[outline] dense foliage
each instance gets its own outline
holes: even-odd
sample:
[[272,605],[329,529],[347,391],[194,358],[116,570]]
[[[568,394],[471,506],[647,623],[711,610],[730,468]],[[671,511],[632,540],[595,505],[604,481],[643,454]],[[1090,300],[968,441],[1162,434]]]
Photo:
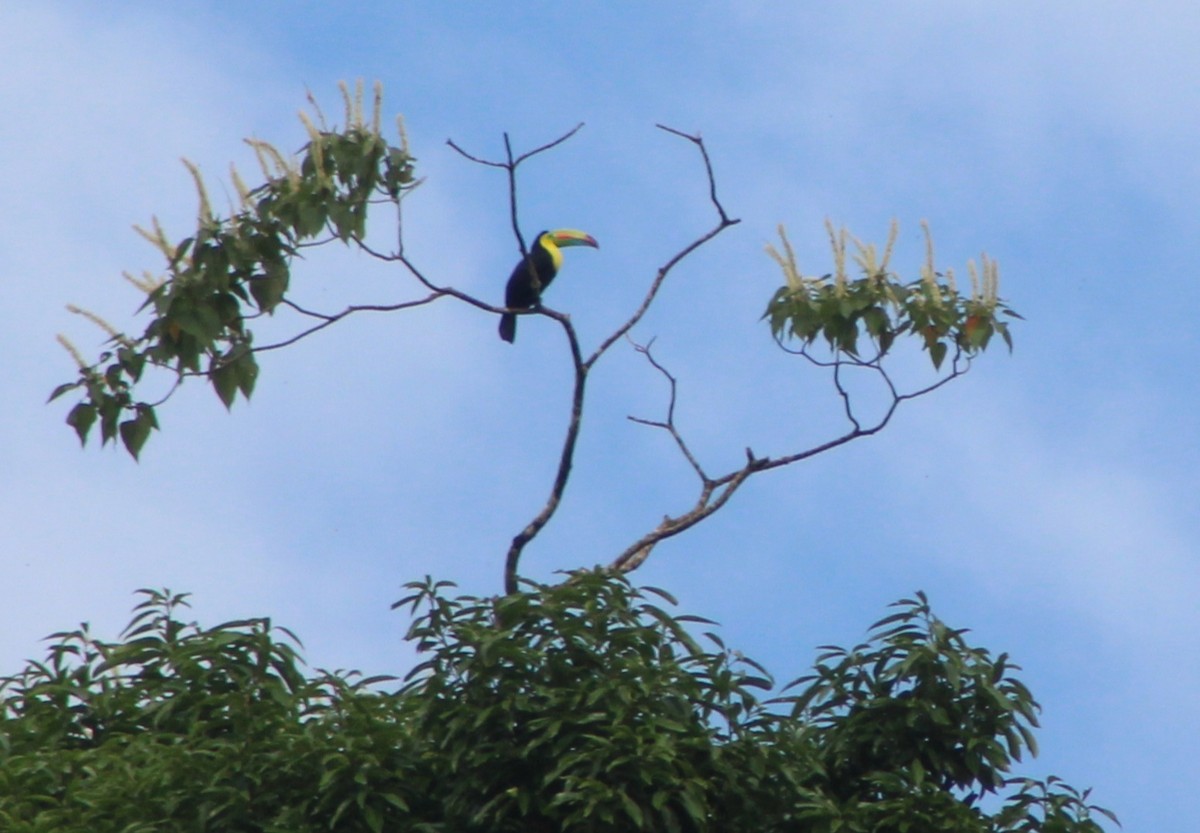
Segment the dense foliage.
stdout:
[[408,636],[424,659],[397,690],[383,691],[389,678],[359,679],[356,674],[302,674],[294,636],[262,619],[203,628],[177,619],[185,597],[148,591],[119,643],[99,641],[85,628],[55,635],[47,658],[4,680],[0,692],[0,828],[8,833],[139,831],[665,831],[1031,831],[1081,833],[1100,832],[1083,795],[1057,781],[1008,780],[1009,767],[1033,746],[1036,705],[1003,655],[994,658],[933,616],[923,595],[898,602],[896,612],[875,625],[869,641],[850,650],[827,648],[813,671],[772,697],[773,683],[759,665],[723,648],[716,634],[693,635],[706,620],[671,614],[653,602],[668,595],[598,571],[574,574],[566,583],[493,598],[453,597],[442,583],[418,582],[398,605],[415,614]]

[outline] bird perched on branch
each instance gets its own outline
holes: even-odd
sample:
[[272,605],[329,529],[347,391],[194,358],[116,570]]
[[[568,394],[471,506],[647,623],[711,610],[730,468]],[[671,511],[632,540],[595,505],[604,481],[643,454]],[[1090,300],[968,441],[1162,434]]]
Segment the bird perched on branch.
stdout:
[[[587,233],[571,229],[559,229],[539,233],[532,243],[529,253],[513,270],[506,286],[505,305],[511,309],[529,309],[539,305],[542,293],[556,275],[562,263],[561,248],[572,246],[587,246],[598,248],[596,240]],[[511,343],[515,340],[517,315],[507,311],[500,317],[499,334],[504,341]]]

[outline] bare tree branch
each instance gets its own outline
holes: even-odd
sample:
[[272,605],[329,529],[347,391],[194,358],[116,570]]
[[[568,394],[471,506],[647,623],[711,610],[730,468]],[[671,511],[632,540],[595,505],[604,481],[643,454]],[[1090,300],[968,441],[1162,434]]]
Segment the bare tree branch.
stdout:
[[[444,297],[452,297],[488,312],[498,312],[503,310],[458,290],[433,284],[400,252],[390,254],[374,248],[357,234],[351,238],[358,248],[371,257],[384,262],[402,264],[429,291],[425,297],[391,304],[351,304],[337,313],[324,313],[308,309],[286,298],[280,300],[281,304],[304,316],[319,319],[318,323],[287,338],[277,342],[252,348],[252,352],[265,352],[292,345],[324,329],[353,314],[361,312],[394,312],[427,305]],[[399,213],[399,198],[394,198],[390,200],[395,204]],[[402,246],[402,240],[397,243]]]
[[[619,339],[627,334],[642,318],[653,302],[667,276],[675,266],[726,228],[740,221],[729,217],[718,200],[711,163],[701,138],[659,125],[661,129],[690,141],[699,148],[705,165],[710,197],[720,218],[717,225],[691,242],[672,257],[658,271],[640,305],[630,317],[602,342],[587,359],[583,358],[576,331],[567,315],[539,305],[530,310],[510,310],[493,307],[449,288],[432,285],[402,254],[396,257],[431,291],[450,294],[487,311],[545,315],[557,321],[565,332],[574,369],[574,381],[571,412],[559,457],[559,465],[546,503],[533,519],[512,539],[505,561],[505,586],[508,593],[519,589],[519,561],[524,548],[540,533],[556,512],[568,482],[581,423],[588,374],[600,357]],[[520,229],[516,169],[521,163],[568,140],[584,126],[580,124],[561,136],[521,155],[514,155],[509,135],[504,133],[505,161],[488,160],[468,152],[449,139],[449,146],[470,161],[505,170],[508,179],[510,218],[522,257],[527,260],[528,250]],[[703,481],[706,477],[692,457],[695,468]]]
[[674,255],[658,271],[639,307],[629,318],[602,342],[585,362],[585,367],[590,368],[619,339],[626,335],[644,316],[653,302],[667,276],[673,268],[695,251],[715,237],[725,229],[740,222],[740,220],[730,218],[717,198],[715,180],[710,161],[702,139],[662,125],[656,125],[662,130],[685,139],[696,145],[700,152],[704,161],[709,188],[710,197],[719,216],[719,221],[712,229],[694,240]]
[[[902,402],[926,395],[948,383],[969,370],[970,362],[959,350],[954,356],[949,373],[934,383],[908,393],[899,393],[892,379],[880,363],[880,356],[868,362],[856,359],[817,363],[832,367],[835,387],[843,401],[845,413],[853,428],[843,435],[813,447],[777,457],[758,457],[747,447],[745,465],[714,479],[701,475],[702,487],[691,509],[675,517],[665,516],[659,524],[628,547],[612,561],[609,568],[628,573],[643,564],[659,542],[689,529],[719,510],[753,474],[787,466],[832,450],[860,438],[873,435],[886,427]],[[892,397],[889,407],[874,424],[864,428],[854,413],[850,395],[840,377],[843,367],[858,367],[873,371],[882,379]],[[667,421],[634,420],[653,427],[668,428],[684,455],[698,472],[702,472],[674,427],[673,417],[676,393],[674,379],[668,374],[672,381]],[[801,349],[802,355],[816,362]]]
[[499,162],[482,158],[467,152],[451,139],[447,139],[447,144],[466,159],[481,165],[504,169],[507,174],[509,189],[510,217],[513,230],[522,258],[527,257],[528,249],[519,224],[516,173],[516,169],[524,161],[554,148],[570,139],[584,127],[584,123],[580,122],[573,128],[555,139],[524,153],[514,158],[510,137],[506,131],[503,135],[506,155],[505,161]]
[[517,165],[529,158],[547,151],[568,140],[584,127],[584,123],[580,122],[576,126],[559,137],[527,152],[513,159],[510,153],[506,162],[497,162],[473,155],[465,150],[452,139],[447,139],[446,144],[465,158],[478,164],[492,167],[505,168],[511,165]]
[[584,366],[577,335],[567,315],[543,308],[541,312],[559,322],[567,337],[575,372],[570,418],[560,455],[558,467],[550,495],[542,509],[512,540],[505,562],[505,582],[506,592],[513,593],[519,589],[519,560],[524,548],[548,523],[557,509],[567,484],[572,466],[575,449],[581,425],[587,376],[587,370]]
[[[574,381],[570,415],[559,457],[558,468],[546,503],[530,522],[513,538],[505,558],[504,579],[506,592],[513,593],[519,589],[519,562],[525,546],[537,536],[555,514],[569,479],[581,424],[588,369],[584,364],[578,338],[568,316],[539,304],[530,310],[499,308],[484,304],[463,295],[462,300],[493,312],[523,314],[540,314],[557,321],[565,331],[574,369]],[[538,281],[520,225],[516,170],[522,162],[558,146],[576,134],[583,126],[582,122],[557,138],[530,151],[514,156],[510,135],[504,132],[505,160],[501,162],[483,159],[467,152],[449,139],[448,144],[467,159],[476,163],[505,170],[508,182],[510,217],[512,228],[523,262],[527,263],[532,280]],[[454,290],[434,286],[403,256],[402,261],[420,282],[432,290],[456,294]]]
[[697,134],[692,135],[662,124],[656,124],[656,128],[685,139],[695,144],[701,153],[705,166],[709,183],[710,199],[717,211],[722,221],[726,224],[733,224],[739,222],[738,220],[730,220],[717,197],[715,179],[709,155],[701,137]]
[[[504,578],[505,592],[515,593],[520,585],[518,568],[523,550],[550,521],[558,507],[569,479],[583,413],[583,402],[589,372],[602,355],[639,322],[652,304],[667,276],[676,265],[725,229],[740,221],[730,219],[716,197],[716,187],[708,155],[701,138],[664,127],[666,131],[688,139],[700,149],[708,177],[709,193],[720,217],[718,224],[685,246],[661,267],[634,314],[607,337],[587,360],[583,359],[575,329],[567,315],[539,306],[532,311],[557,320],[566,333],[575,370],[575,386],[571,401],[571,414],[559,459],[558,469],[550,495],[539,513],[514,538],[505,559]],[[507,168],[509,176],[509,194],[513,223],[516,230],[516,166],[531,156],[564,142],[580,130],[581,125],[548,144],[514,158],[506,135],[504,145],[510,161],[497,166]]]
[[666,421],[655,421],[632,416],[626,417],[632,422],[666,430],[670,435],[703,484],[708,484],[710,480],[676,428],[674,421],[674,416],[677,394],[677,380],[666,368],[655,359],[651,352],[653,338],[643,346],[629,339],[636,352],[645,356],[648,362],[668,380],[670,392]]
[[[510,138],[507,132],[503,134],[506,156],[505,161],[494,161],[471,154],[451,139],[447,139],[447,144],[465,158],[478,164],[506,170],[509,186],[510,217],[514,234],[523,258],[527,255],[528,250],[519,226],[516,174],[516,169],[522,162],[556,147],[574,136],[585,124],[581,122],[557,138],[529,151],[514,157]],[[519,315],[543,314],[553,318],[561,315],[541,306],[528,310],[514,309],[493,305],[452,287],[434,284],[403,252],[402,235],[398,235],[399,249],[394,255],[373,250],[361,240],[355,240],[367,253],[382,260],[399,262],[427,289],[432,293],[451,296],[478,309],[497,314],[509,312]]]
[[452,139],[448,138],[446,144],[465,158],[475,163],[491,167],[504,168],[508,164],[505,162],[497,162],[478,157],[468,152],[461,147]]
[[[878,432],[886,427],[902,402],[929,393],[962,374],[970,366],[960,366],[961,354],[956,354],[949,374],[930,385],[909,393],[900,393],[881,363],[883,352],[870,358],[838,353],[830,362],[816,359],[803,348],[797,351],[780,342],[780,347],[817,365],[832,368],[832,379],[851,427],[844,434],[813,447],[773,457],[759,457],[747,448],[745,464],[719,477],[710,477],[674,423],[678,391],[677,379],[651,354],[652,341],[644,345],[629,341],[668,382],[669,390],[666,418],[659,420],[630,416],[631,421],[666,431],[700,481],[700,490],[691,508],[675,517],[667,516],[652,530],[638,539],[613,561],[611,567],[625,572],[634,569],[647,559],[657,543],[689,529],[721,509],[751,476],[762,471],[785,467]],[[652,305],[668,275],[681,262],[738,220],[729,216],[719,198],[710,157],[701,137],[662,125],[656,125],[665,132],[693,143],[699,151],[705,168],[709,197],[718,217],[717,223],[677,252],[658,269],[637,309],[584,359],[578,337],[568,315],[539,305],[529,310],[512,310],[520,314],[539,314],[556,320],[564,330],[574,370],[574,382],[569,421],[560,451],[558,468],[547,501],[533,519],[512,539],[505,561],[505,586],[510,593],[518,590],[520,558],[525,548],[553,518],[568,483],[582,419],[588,373],[600,358],[622,337],[627,337]],[[514,155],[509,134],[504,134],[505,161],[487,160],[469,153],[451,141],[450,146],[470,161],[505,170],[509,183],[510,220],[523,257],[528,252],[519,225],[516,167],[523,161],[567,141],[581,126],[527,153]],[[882,416],[870,424],[864,424],[855,410],[854,399],[845,384],[844,373],[856,369],[867,370],[879,376],[892,399]],[[430,298],[450,295],[489,312],[506,311],[448,287],[438,286],[427,279],[403,254],[389,255],[367,251],[380,258],[399,260],[431,292]]]
[[[855,430],[860,430],[861,426],[854,414],[852,401],[848,392],[842,383],[841,378],[841,372],[843,365],[840,359],[834,363],[833,377],[833,381],[839,395],[842,400],[846,417],[853,426]],[[886,380],[886,373],[884,377]]]
[[518,208],[516,171],[518,161],[514,160],[509,134],[506,131],[503,135],[507,160],[506,169],[509,186],[510,218],[512,229],[520,251],[522,262],[527,262],[529,274],[536,287],[538,284],[538,278],[532,262],[528,257],[528,249],[520,226]]
[[291,345],[329,326],[354,313],[369,311],[378,312],[391,312],[426,305],[443,297],[444,293],[434,292],[421,299],[385,305],[351,305],[336,313],[326,314],[308,310],[285,298],[280,303],[291,308],[300,314],[310,317],[320,319],[319,323],[284,340],[266,345],[253,347],[252,352],[264,352],[277,349]]
[[511,163],[515,166],[534,156],[550,150],[572,138],[576,133],[584,127],[584,122],[580,122],[576,126],[559,137],[547,143],[522,154]]

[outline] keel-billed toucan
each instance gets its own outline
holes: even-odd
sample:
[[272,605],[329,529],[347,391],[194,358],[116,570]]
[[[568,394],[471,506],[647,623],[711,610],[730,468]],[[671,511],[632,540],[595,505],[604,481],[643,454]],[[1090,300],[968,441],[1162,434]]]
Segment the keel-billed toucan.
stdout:
[[[505,307],[512,309],[528,309],[540,304],[541,294],[554,278],[562,263],[562,254],[559,248],[571,246],[589,246],[598,248],[598,244],[594,238],[584,232],[570,229],[559,229],[539,233],[532,243],[529,253],[513,270],[506,286]],[[517,315],[507,312],[502,315],[499,326],[499,332],[502,339],[510,343],[514,341]]]

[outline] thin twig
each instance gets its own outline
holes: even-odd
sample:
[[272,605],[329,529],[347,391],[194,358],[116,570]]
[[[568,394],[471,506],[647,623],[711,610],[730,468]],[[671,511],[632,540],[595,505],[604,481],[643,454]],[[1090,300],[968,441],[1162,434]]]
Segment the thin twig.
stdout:
[[157,408],[163,404],[171,398],[182,383],[185,374],[181,372],[177,372],[176,377],[171,386],[163,396],[159,400],[147,404],[151,408]]
[[690,510],[676,517],[667,516],[654,528],[625,549],[610,565],[610,569],[627,572],[640,566],[659,542],[689,529],[719,510],[753,474],[783,467],[820,455],[858,439],[876,434],[888,425],[902,402],[931,393],[969,370],[971,360],[958,349],[952,361],[949,374],[933,383],[908,393],[899,393],[890,377],[878,361],[849,366],[866,366],[878,373],[888,387],[893,401],[875,424],[864,428],[854,416],[846,391],[837,376],[843,364],[834,361],[835,384],[846,403],[846,410],[854,428],[840,436],[807,449],[778,457],[757,457],[747,448],[745,464],[716,479],[706,479],[698,497]]
[[640,305],[630,317],[601,343],[586,361],[585,366],[590,368],[616,341],[626,335],[644,316],[655,299],[664,281],[673,268],[692,253],[711,240],[728,227],[738,224],[740,220],[729,217],[717,197],[714,176],[707,152],[701,138],[658,124],[660,129],[690,141],[698,147],[702,155],[708,180],[710,196],[719,216],[719,221],[713,228],[694,240],[668,260],[658,271]]
[[853,426],[856,431],[862,428],[854,414],[852,401],[850,396],[841,381],[841,370],[843,363],[839,360],[834,363],[833,381],[836,389],[843,402],[845,414],[847,418]]
[[584,123],[580,122],[576,126],[559,137],[547,143],[525,153],[514,159],[510,156],[506,162],[498,162],[482,158],[474,155],[465,150],[452,139],[447,139],[446,144],[468,160],[479,164],[491,167],[504,168],[510,165],[517,165],[529,158],[549,150],[568,140],[584,127]]
[[645,356],[648,362],[668,380],[670,390],[666,421],[654,421],[627,415],[627,419],[636,423],[665,430],[670,434],[680,451],[696,473],[702,484],[707,484],[709,479],[676,427],[674,417],[677,398],[677,380],[652,354],[653,339],[643,345],[629,339],[635,351]]
[[506,162],[496,162],[472,155],[457,144],[453,140],[448,138],[445,143],[468,160],[483,165],[493,167],[502,168],[506,166]]
[[360,237],[356,235],[352,237],[356,245],[364,252],[368,255],[376,259],[386,262],[395,262],[401,260],[402,256],[399,249],[396,253],[391,254],[379,251],[375,249],[368,244]]
[[507,161],[505,165],[508,180],[510,209],[510,220],[513,232],[518,244],[522,262],[527,263],[530,276],[536,287],[537,283],[537,276],[531,259],[528,259],[528,249],[521,230],[519,220],[517,190],[516,169],[519,162],[514,160],[509,134],[505,132],[503,136]]
[[580,122],[576,126],[557,138],[547,143],[522,154],[514,160],[513,165],[515,166],[534,156],[550,150],[570,139],[584,127],[584,122]]
[[502,313],[506,311],[504,307],[492,305],[473,296],[449,286],[440,286],[429,280],[406,255],[397,255],[396,260],[400,263],[425,287],[433,293],[443,296],[453,297],[478,309],[492,313]]
[[709,155],[701,137],[697,134],[693,135],[662,124],[656,124],[657,128],[692,142],[697,146],[702,156],[705,166],[709,183],[710,199],[724,223],[730,224],[738,222],[737,220],[730,220],[718,198],[716,192],[715,179]]
[[285,298],[281,303],[306,316],[321,319],[319,323],[282,341],[251,348],[251,352],[264,352],[289,346],[331,325],[352,314],[362,312],[392,312],[425,305],[437,300],[445,295],[445,293],[430,292],[425,298],[385,305],[370,304],[352,305],[336,313],[326,314],[305,309]]
[[[525,546],[540,533],[556,512],[568,482],[581,424],[588,369],[584,364],[576,332],[567,315],[537,304],[530,310],[514,310],[492,307],[448,288],[433,286],[407,259],[400,257],[402,261],[420,282],[432,290],[444,291],[489,311],[544,315],[559,322],[566,334],[574,368],[574,384],[570,416],[559,459],[557,471],[546,503],[534,518],[513,538],[505,559],[504,580],[507,593],[516,593],[519,588],[519,562]],[[576,134],[583,126],[582,122],[556,139],[515,157],[509,133],[504,132],[505,159],[502,163],[483,159],[467,152],[449,139],[448,144],[466,158],[477,163],[506,170],[508,183],[510,220],[522,260],[527,264],[535,284],[538,278],[520,227],[516,169],[522,162],[561,144]]]
[[554,148],[570,139],[584,127],[584,123],[580,122],[573,128],[556,138],[531,150],[514,157],[509,132],[502,133],[505,149],[505,161],[489,160],[469,153],[451,139],[447,139],[447,144],[466,159],[485,166],[505,169],[508,178],[510,216],[512,227],[523,260],[528,256],[528,249],[519,223],[516,174],[517,167],[526,160]]

